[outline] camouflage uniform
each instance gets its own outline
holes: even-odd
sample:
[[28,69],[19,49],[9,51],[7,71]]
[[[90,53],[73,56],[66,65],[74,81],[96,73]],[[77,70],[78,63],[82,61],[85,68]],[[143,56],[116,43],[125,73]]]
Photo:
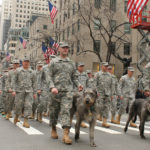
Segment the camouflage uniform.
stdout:
[[117,112],[121,115],[125,113],[126,111],[127,106],[129,106],[129,109],[131,104],[135,99],[136,87],[136,81],[134,77],[131,77],[131,78],[127,75],[123,75],[125,76],[122,76],[119,82],[119,87],[120,87],[123,98],[123,100],[121,100],[120,105],[119,112]]
[[[2,93],[0,95],[0,113],[3,112],[4,112],[4,105],[2,95]],[[3,88],[2,81],[2,75],[0,78],[0,90],[2,91],[2,86]]]
[[0,89],[2,92],[2,101],[4,105],[4,112],[6,112],[7,113],[9,109],[10,102],[8,100],[8,96],[9,92],[8,94],[9,87],[8,76],[8,72],[5,72],[3,75],[3,77],[1,79],[2,84],[1,85],[2,87]]
[[112,116],[115,116],[116,115],[117,107],[117,97],[120,96],[121,96],[121,89],[120,91],[118,80],[116,76],[112,74],[111,73],[112,81],[112,92],[111,107],[111,112]]
[[24,110],[24,117],[27,118],[31,115],[32,111],[33,98],[33,94],[36,94],[37,89],[36,88],[36,78],[35,74],[32,69],[30,69],[26,70],[21,67],[16,70],[14,77],[12,81],[13,89],[14,92],[16,92],[15,103],[15,114],[17,115],[21,115],[22,111],[23,108]]
[[112,90],[112,79],[111,75],[107,72],[104,72],[100,71],[100,72],[96,74],[96,78],[95,78],[97,90],[99,95],[99,97],[97,102],[100,109],[100,114],[102,114],[103,118],[106,118],[107,119],[109,115],[110,104],[112,93],[111,94]]
[[37,87],[39,91],[40,89],[41,93],[39,97],[39,103],[37,109],[37,113],[43,113],[45,110],[47,113],[47,109],[49,94],[49,84],[47,82],[46,77],[46,73],[44,72],[45,68],[42,69],[44,70],[42,70],[40,75],[37,81],[37,85],[38,85]]
[[73,96],[73,87],[74,83],[77,87],[79,84],[77,78],[77,76],[74,63],[67,57],[68,58],[62,59],[61,57],[57,57],[57,58],[52,59],[49,67],[49,73],[48,71],[49,77],[49,83],[50,83],[49,87],[50,89],[55,88],[57,88],[59,92],[57,95],[52,94],[52,105],[50,113],[50,125],[54,126],[57,124],[58,118],[59,113],[60,115],[60,121],[63,128],[69,128],[71,127],[70,116],[70,110],[72,106]]

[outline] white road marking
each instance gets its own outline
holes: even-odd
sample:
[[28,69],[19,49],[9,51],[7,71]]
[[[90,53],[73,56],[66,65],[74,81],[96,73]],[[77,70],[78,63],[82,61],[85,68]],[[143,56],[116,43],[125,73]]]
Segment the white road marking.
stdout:
[[[29,135],[43,135],[43,133],[36,129],[30,126],[30,128],[27,128],[23,127],[23,122],[21,121],[17,123],[16,126],[17,126]],[[14,118],[10,118],[10,120],[9,118],[10,122],[12,122],[13,124]]]
[[[110,129],[96,126],[95,125],[95,129],[100,131],[105,132],[111,134],[121,134],[123,133]],[[76,123],[76,120],[71,121],[74,123]],[[89,127],[89,126],[86,122],[85,124]]]
[[[49,124],[49,120],[44,118],[42,119],[44,123],[45,122],[47,124]],[[76,129],[72,128],[70,129],[70,133],[75,134],[75,130]],[[62,129],[62,128],[61,124],[57,124],[57,127],[61,129]],[[81,131],[80,131],[81,132],[79,133],[84,135],[88,133]]]
[[[124,129],[125,127],[126,126],[115,124],[109,123],[109,125],[116,127],[118,127]],[[128,127],[129,130],[135,131],[139,132],[139,128],[137,127],[138,128]],[[144,133],[149,134],[150,134],[150,131],[146,130],[144,130]],[[102,122],[98,121],[96,122],[100,123]]]

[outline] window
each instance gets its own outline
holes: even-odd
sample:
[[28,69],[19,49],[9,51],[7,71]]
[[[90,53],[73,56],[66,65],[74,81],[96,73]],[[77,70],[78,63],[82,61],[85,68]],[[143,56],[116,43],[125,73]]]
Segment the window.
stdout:
[[71,47],[71,55],[75,54],[74,53],[74,42]]
[[65,31],[63,31],[63,37],[62,38],[64,42],[65,39]]
[[78,10],[80,10],[80,0],[78,0]]
[[78,39],[77,44],[77,53],[81,52],[80,51],[80,41]]
[[110,47],[113,53],[114,51],[115,53],[116,47],[116,43],[114,42],[112,42],[110,46]]
[[124,12],[126,13],[127,12],[127,8],[128,0],[125,0],[124,3]]
[[73,11],[73,15],[75,15],[75,3],[73,3],[73,10],[72,8]]
[[130,55],[130,43],[125,43],[124,46],[124,55]]
[[131,32],[130,23],[126,23],[125,25],[124,23],[124,32],[126,33],[130,33]]
[[101,6],[101,0],[95,0],[94,4],[95,6],[95,8],[100,8]]
[[114,31],[116,27],[116,20],[111,20],[110,23],[110,31]]
[[58,19],[56,19],[56,30],[58,27]]
[[72,35],[74,35],[75,31],[75,24],[72,24]]
[[70,31],[70,27],[68,27],[67,30],[67,36],[69,39]]
[[111,10],[115,12],[116,10],[116,0],[110,0],[110,10]]
[[68,9],[68,20],[70,17],[70,9]]
[[95,40],[94,45],[94,51],[100,52],[100,40]]
[[100,26],[101,22],[99,18],[95,18],[94,21],[94,28],[95,30],[99,30],[100,28]]
[[80,19],[78,19],[77,24],[77,28],[79,32],[80,30]]
[[47,25],[43,25],[43,29],[46,30],[47,30]]

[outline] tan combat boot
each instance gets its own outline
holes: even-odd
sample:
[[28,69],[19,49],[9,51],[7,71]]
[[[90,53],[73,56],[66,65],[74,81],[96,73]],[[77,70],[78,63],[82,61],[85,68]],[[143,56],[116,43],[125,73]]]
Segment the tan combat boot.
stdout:
[[100,114],[97,119],[97,120],[102,121],[102,116]]
[[10,118],[12,118],[12,113],[10,111]]
[[6,118],[4,119],[9,120],[10,116],[10,115],[9,111],[6,115]]
[[131,127],[137,128],[137,125],[131,121],[130,124]]
[[41,124],[42,122],[42,113],[38,113],[37,115],[37,119]]
[[107,120],[108,119],[104,118],[103,119],[102,127],[109,128],[111,126],[107,124]]
[[118,114],[116,122],[116,124],[120,124],[121,116],[122,115]]
[[52,126],[51,137],[53,139],[58,139],[58,136],[56,126]]
[[16,115],[14,119],[14,124],[16,125],[17,122],[20,122],[19,118],[18,120],[19,116],[20,115]]
[[4,115],[7,113],[3,112],[0,114]]
[[32,115],[28,118],[31,119],[35,119],[35,113],[32,112]]
[[87,125],[83,122],[81,122],[81,127],[83,128],[87,128]]
[[69,130],[71,129],[67,128],[64,128],[64,133],[62,141],[66,144],[72,144],[72,141],[69,136]]
[[24,121],[23,126],[27,128],[30,128],[30,126],[28,122],[28,119],[26,118],[24,118]]
[[111,123],[117,124],[117,121],[113,118],[116,118],[112,115],[111,119]]

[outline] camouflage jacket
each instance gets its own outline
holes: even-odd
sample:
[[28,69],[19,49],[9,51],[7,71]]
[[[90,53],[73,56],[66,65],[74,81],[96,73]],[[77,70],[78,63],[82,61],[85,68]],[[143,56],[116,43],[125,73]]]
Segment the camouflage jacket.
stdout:
[[87,87],[88,77],[86,73],[87,72],[80,73],[78,70],[77,72],[78,80],[83,87],[86,88]]
[[36,94],[37,88],[37,79],[35,75],[35,72],[31,69],[26,70],[21,67],[22,68],[18,68],[15,73],[12,81],[13,89],[11,90],[18,92],[34,92],[32,93]]
[[8,75],[8,73],[4,73],[2,77],[0,79],[0,90],[4,92],[8,92],[9,88]]
[[108,96],[112,96],[112,79],[111,75],[107,72],[104,72],[100,71],[100,72],[96,74],[95,80],[98,93],[100,93],[100,95]]
[[49,89],[54,88],[54,87],[58,89],[58,91],[67,92],[68,91],[73,91],[73,86],[75,85],[77,87],[80,85],[78,81],[77,75],[76,71],[75,66],[72,60],[71,61],[68,57],[64,59],[60,58],[62,57],[57,57],[53,59],[52,58],[50,65],[49,67],[48,65],[48,73],[47,71],[48,75],[49,85]]
[[87,85],[88,88],[96,88],[96,86],[95,79],[93,78],[88,78]]
[[121,90],[123,97],[131,97],[131,98],[135,97],[135,96],[137,85],[136,81],[134,77],[129,78],[128,75],[123,75],[125,76],[122,76],[119,82],[119,86]]

